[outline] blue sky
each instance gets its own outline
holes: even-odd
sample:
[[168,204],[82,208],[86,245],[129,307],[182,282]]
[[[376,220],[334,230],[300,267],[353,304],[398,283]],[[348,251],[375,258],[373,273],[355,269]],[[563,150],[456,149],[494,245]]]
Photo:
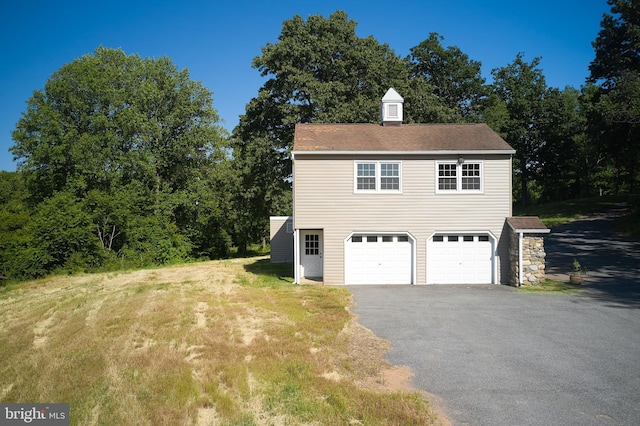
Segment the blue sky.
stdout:
[[406,0],[386,1],[372,0],[334,1],[330,0],[210,1],[169,0],[96,2],[90,1],[10,0],[4,5],[0,20],[0,52],[3,63],[0,69],[0,170],[15,170],[16,166],[8,150],[13,144],[11,134],[34,90],[43,88],[50,75],[64,64],[93,51],[99,46],[122,49],[128,54],[136,53],[143,57],[169,56],[180,69],[188,67],[192,79],[201,81],[214,95],[214,104],[229,131],[235,127],[246,105],[265,81],[250,64],[267,42],[276,42],[283,22],[296,14],[307,17],[318,13],[326,17],[336,10],[343,10],[358,23],[356,31],[361,38],[372,35],[380,42],[387,42],[401,57],[408,55],[409,49],[427,38],[432,31],[445,37],[444,46],[456,45],[473,60],[481,61],[484,78],[489,78],[491,69],[512,63],[518,52],[523,52],[527,61],[541,56],[541,67],[549,86],[563,88],[568,85],[579,88],[588,76],[588,65],[595,55],[591,44],[599,31],[602,14],[610,11],[605,0]]

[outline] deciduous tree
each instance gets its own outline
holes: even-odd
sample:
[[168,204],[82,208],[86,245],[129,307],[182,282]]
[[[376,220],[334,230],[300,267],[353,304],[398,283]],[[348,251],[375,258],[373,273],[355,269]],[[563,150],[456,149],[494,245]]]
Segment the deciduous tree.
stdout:
[[539,66],[540,58],[534,58],[530,63],[525,61],[520,52],[513,62],[505,67],[493,69],[492,73],[494,77],[493,90],[502,103],[497,102],[492,106],[506,111],[506,116],[497,130],[516,151],[514,158],[514,178],[518,192],[513,195],[515,199],[526,205],[530,203],[529,186],[540,165],[539,153],[544,141],[541,133],[545,123],[545,110],[544,99],[547,92],[547,88],[544,76]]
[[[38,233],[46,235],[46,218],[37,216],[31,242],[47,260],[40,263],[48,270],[66,265],[78,253],[88,259],[99,259],[100,255],[79,250],[97,250],[136,260],[136,264],[162,263],[187,257],[206,239],[218,240],[217,234],[206,237],[193,235],[193,222],[214,220],[225,216],[227,212],[197,209],[196,204],[213,204],[217,201],[200,199],[202,191],[194,192],[194,181],[208,181],[229,160],[222,146],[225,134],[219,126],[211,92],[199,82],[191,80],[187,69],[179,70],[169,58],[142,58],[137,55],[126,55],[121,49],[100,48],[65,65],[51,75],[42,90],[35,91],[13,134],[15,144],[11,149],[21,174],[26,180],[31,208],[41,211],[46,206],[61,206],[69,200],[67,208],[57,216],[60,238],[42,238]],[[209,192],[205,196],[214,199],[228,199],[227,191]],[[72,224],[82,224],[74,234]]]
[[590,133],[607,159],[600,167],[599,174],[605,173],[610,176],[610,183],[605,189],[613,192],[628,191],[634,192],[640,182],[640,12],[640,0],[607,0],[611,8],[611,14],[605,14],[601,23],[601,29],[593,44],[596,54],[589,67],[590,71],[589,81],[596,84],[599,88],[590,98],[593,103],[589,116]]
[[[443,105],[450,109],[452,117],[445,121],[478,121],[480,102],[488,93],[488,89],[481,74],[481,63],[471,59],[456,46],[450,46],[446,48],[440,43],[445,39],[436,33],[431,33],[429,37],[418,45],[412,48],[409,59],[412,79],[419,78],[426,82]],[[429,122],[429,118],[420,121]],[[413,113],[420,114],[421,110]]]

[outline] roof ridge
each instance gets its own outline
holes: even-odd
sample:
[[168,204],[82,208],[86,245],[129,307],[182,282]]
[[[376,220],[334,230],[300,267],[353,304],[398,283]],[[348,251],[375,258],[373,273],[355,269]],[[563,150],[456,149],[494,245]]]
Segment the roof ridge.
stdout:
[[331,126],[340,125],[362,125],[384,127],[396,128],[400,127],[409,126],[432,126],[436,125],[453,126],[467,126],[488,125],[485,123],[404,123],[400,126],[384,126],[379,123],[296,123],[296,125],[309,125],[322,126],[333,125]]

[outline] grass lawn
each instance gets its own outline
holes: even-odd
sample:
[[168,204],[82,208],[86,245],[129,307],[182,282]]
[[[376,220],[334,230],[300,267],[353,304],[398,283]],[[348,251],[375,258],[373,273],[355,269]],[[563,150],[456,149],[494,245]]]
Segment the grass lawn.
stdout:
[[544,283],[540,285],[534,285],[522,286],[518,288],[520,292],[529,293],[578,293],[584,290],[580,286],[554,280],[546,279]]
[[388,342],[378,339],[368,330],[358,325],[349,311],[351,296],[345,288],[292,285],[290,264],[274,265],[262,257],[208,262],[141,271],[74,276],[57,276],[0,289],[0,402],[70,402],[71,424],[94,425],[325,425],[329,424],[376,425],[426,425],[447,422],[435,413],[422,394],[390,379],[397,369],[381,358],[389,349]]
[[514,215],[518,216],[525,215],[531,215],[539,217],[548,228],[591,214],[606,211],[616,206],[625,205],[629,208],[629,216],[623,219],[620,224],[621,230],[632,235],[640,236],[640,214],[639,203],[640,197],[636,195],[626,195],[622,196],[612,196],[594,197],[562,201],[538,205],[528,206],[525,209],[520,206],[514,206]]

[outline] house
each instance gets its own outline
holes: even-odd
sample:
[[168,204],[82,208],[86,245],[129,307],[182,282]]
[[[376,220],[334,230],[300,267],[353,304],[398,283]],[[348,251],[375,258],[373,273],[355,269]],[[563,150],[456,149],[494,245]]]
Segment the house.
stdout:
[[292,153],[293,167],[293,216],[291,228],[295,282],[300,283],[309,279],[322,281],[329,285],[374,284],[509,283],[512,269],[510,263],[510,231],[506,219],[512,215],[512,155],[516,152],[500,136],[484,124],[403,124],[403,98],[393,89],[389,89],[381,101],[381,124],[300,124],[296,126]]

